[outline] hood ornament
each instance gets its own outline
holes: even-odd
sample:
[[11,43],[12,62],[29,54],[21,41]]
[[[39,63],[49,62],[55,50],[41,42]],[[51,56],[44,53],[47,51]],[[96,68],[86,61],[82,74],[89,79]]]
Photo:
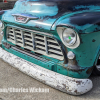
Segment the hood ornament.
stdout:
[[39,19],[39,17],[28,14],[12,14],[12,16],[14,16],[16,22],[25,23],[26,23],[30,20],[35,20]]

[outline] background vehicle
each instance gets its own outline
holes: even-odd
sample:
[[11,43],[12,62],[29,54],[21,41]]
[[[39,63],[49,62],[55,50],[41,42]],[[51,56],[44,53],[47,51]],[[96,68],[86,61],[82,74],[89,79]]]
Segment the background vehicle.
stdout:
[[12,9],[14,5],[17,0],[0,0],[0,10],[3,10]]

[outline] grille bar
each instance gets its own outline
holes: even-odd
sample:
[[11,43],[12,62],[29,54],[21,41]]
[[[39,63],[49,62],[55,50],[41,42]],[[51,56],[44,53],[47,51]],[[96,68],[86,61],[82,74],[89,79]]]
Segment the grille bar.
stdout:
[[34,39],[35,36],[36,35],[31,32],[32,39],[33,45],[33,50],[35,50],[35,37]]
[[46,33],[41,32],[37,32],[33,30],[29,30],[20,28],[12,27],[7,27],[7,41],[11,42],[17,46],[18,46],[22,47],[31,51],[33,51],[37,53],[39,53],[43,55],[45,55],[49,57],[55,58],[61,60],[65,59],[64,58],[63,53],[62,55],[62,51],[58,43],[54,38],[50,36],[44,35]]

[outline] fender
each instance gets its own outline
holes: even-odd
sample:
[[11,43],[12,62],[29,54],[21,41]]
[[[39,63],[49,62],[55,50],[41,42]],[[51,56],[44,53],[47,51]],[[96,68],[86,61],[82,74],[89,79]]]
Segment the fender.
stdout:
[[[81,41],[81,43],[79,47],[75,49],[71,49],[67,48],[69,52],[70,51],[74,52],[77,56],[76,57],[76,61],[78,61],[78,65],[85,67],[88,66],[92,66],[96,65],[94,64],[96,60],[97,54],[95,53],[99,53],[98,50],[99,52],[100,48],[97,47],[100,47],[100,41],[99,37],[100,33],[99,34],[100,28],[100,12],[99,10],[94,11],[90,10],[92,11],[84,11],[72,13],[70,13],[67,15],[66,15],[62,18],[61,18],[55,22],[56,23],[52,26],[52,30],[53,29],[57,27],[69,27],[75,29],[78,33],[80,37]],[[86,49],[86,48],[90,48],[91,49]],[[82,61],[86,60],[85,61],[85,62]],[[91,53],[92,51],[92,55]]]
[[51,30],[59,26],[65,26],[69,27],[69,26],[76,29],[78,32],[78,33],[83,34],[91,33],[100,31],[100,11],[96,11],[98,10],[94,11],[85,11],[79,12],[71,13],[67,15],[65,16],[67,17],[61,18],[56,22],[54,23],[51,29]]
[[1,10],[0,13],[0,20],[2,20],[2,17],[4,13],[10,10],[10,9],[6,10]]
[[1,20],[3,13],[4,15],[4,10],[3,10],[1,11],[0,12],[0,18]]

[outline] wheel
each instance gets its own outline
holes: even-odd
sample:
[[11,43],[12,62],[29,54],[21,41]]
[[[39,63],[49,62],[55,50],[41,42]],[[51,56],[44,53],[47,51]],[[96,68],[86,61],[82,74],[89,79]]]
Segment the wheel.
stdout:
[[94,75],[100,76],[100,60],[99,58],[95,67],[94,65],[93,74]]

